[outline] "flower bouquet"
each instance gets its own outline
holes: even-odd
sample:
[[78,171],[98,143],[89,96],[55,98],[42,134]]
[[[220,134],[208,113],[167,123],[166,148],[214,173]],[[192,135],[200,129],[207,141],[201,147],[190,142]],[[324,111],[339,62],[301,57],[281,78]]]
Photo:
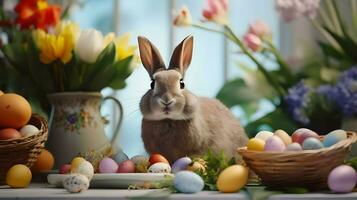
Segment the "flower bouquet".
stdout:
[[38,102],[47,113],[49,110],[49,106],[46,95],[51,93],[80,91],[87,92],[100,92],[103,88],[108,87],[115,89],[121,89],[125,87],[125,79],[132,73],[134,64],[133,60],[136,48],[137,47],[129,45],[128,41],[130,37],[128,33],[118,37],[113,33],[110,33],[104,36],[98,30],[92,29],[81,31],[78,25],[74,22],[61,20],[66,14],[66,8],[63,13],[61,7],[57,5],[50,5],[44,0],[22,0],[15,6],[13,15],[8,15],[2,10],[0,22],[0,27],[3,32],[1,43],[1,75],[0,89],[8,91],[15,91],[21,93],[35,102]]
[[[293,63],[283,57],[273,43],[273,36],[268,25],[261,21],[257,21],[251,24],[245,34],[241,38],[235,34],[229,23],[228,16],[228,0],[206,0],[207,5],[202,14],[204,19],[199,23],[193,23],[189,10],[185,6],[180,10],[173,23],[177,26],[190,26],[221,34],[239,48],[239,55],[247,56],[257,68],[241,66],[244,72],[241,77],[228,81],[220,90],[217,97],[228,106],[232,107],[237,105],[241,107],[249,121],[245,128],[248,134],[252,135],[262,128],[283,129],[290,132],[299,127],[307,127],[323,134],[341,127],[342,120],[346,117],[353,117],[357,115],[356,109],[357,82],[356,67],[352,67],[357,63],[357,40],[356,36],[357,26],[357,1],[347,1],[352,11],[352,20],[343,19],[338,2],[334,0],[327,0],[320,4],[319,0],[275,0],[276,9],[284,21],[289,22],[299,17],[306,17],[316,29],[325,38],[317,41],[320,51],[314,54],[314,58],[307,61],[300,69],[296,70]],[[265,115],[257,119],[250,118],[260,107],[262,101],[268,100],[275,109]],[[213,28],[206,22],[212,22],[219,28]],[[273,67],[268,65],[267,63],[274,63]],[[352,24],[346,23],[352,21]]]

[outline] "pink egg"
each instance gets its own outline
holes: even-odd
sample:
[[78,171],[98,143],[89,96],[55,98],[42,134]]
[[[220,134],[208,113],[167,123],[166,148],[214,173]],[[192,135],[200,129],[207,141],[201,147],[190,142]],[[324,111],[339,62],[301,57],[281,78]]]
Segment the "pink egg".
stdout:
[[61,166],[59,170],[60,175],[61,174],[65,174],[69,173],[71,169],[71,165],[69,164],[65,164]]
[[281,152],[285,150],[285,145],[283,141],[277,136],[274,135],[270,137],[266,140],[264,148],[264,151],[268,151]]
[[117,164],[113,159],[107,157],[103,159],[102,159],[99,164],[99,173],[116,173],[117,169],[118,169],[118,165]]
[[351,192],[354,188],[356,184],[357,179],[357,175],[354,169],[351,167],[347,165],[340,165],[332,170],[329,175],[328,178],[328,187],[329,187],[331,191],[338,193],[346,193]]
[[119,164],[118,170],[117,168],[117,173],[134,173],[135,171],[135,163],[131,160],[127,160],[122,162]]
[[292,135],[292,142],[296,142],[300,144],[301,145],[302,145],[305,139],[309,137],[313,137],[317,139],[319,139],[319,135],[313,131],[305,128],[299,128],[301,129],[297,129]]

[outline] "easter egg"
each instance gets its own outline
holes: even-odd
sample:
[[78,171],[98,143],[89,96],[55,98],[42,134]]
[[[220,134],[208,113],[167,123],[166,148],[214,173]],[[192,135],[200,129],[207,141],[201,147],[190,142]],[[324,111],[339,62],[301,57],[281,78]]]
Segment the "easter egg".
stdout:
[[176,173],[182,170],[186,170],[188,166],[188,165],[192,163],[192,160],[188,157],[183,157],[175,161],[172,165],[172,173]]
[[16,164],[18,165],[15,165],[9,169],[6,175],[6,184],[13,188],[23,188],[28,186],[31,181],[32,177],[32,175],[30,170],[27,166],[20,164]]
[[339,142],[340,141],[347,139],[347,135],[346,131],[342,130],[335,130],[327,134],[324,138],[323,143],[324,147],[329,147]]
[[272,132],[268,131],[261,131],[257,133],[255,137],[256,138],[260,139],[264,141],[265,141],[269,138],[274,135]]
[[245,167],[241,165],[232,165],[223,170],[219,175],[216,184],[217,188],[220,192],[229,193],[236,192],[240,190],[241,188],[245,186],[248,180],[248,168]]
[[105,158],[104,158],[100,161],[98,169],[99,171],[99,173],[116,173],[118,169],[118,164],[112,159],[107,157]]
[[66,174],[70,173],[71,167],[71,165],[69,164],[65,164],[61,166],[59,170],[59,173],[62,174]]
[[17,139],[21,138],[21,134],[15,129],[11,128],[4,128],[6,129],[1,129],[0,132],[0,140],[6,140]]
[[329,175],[328,178],[328,187],[329,187],[331,191],[338,193],[348,193],[352,191],[356,185],[357,177],[356,171],[351,167],[347,165],[340,165],[332,170]]
[[277,136],[274,135],[270,137],[266,142],[264,147],[264,151],[281,152],[285,150],[285,145],[283,141]]
[[150,165],[152,165],[156,163],[161,162],[169,164],[168,160],[166,158],[160,154],[152,154],[149,159]]
[[131,160],[126,160],[119,164],[117,171],[117,173],[134,173],[136,171],[136,167],[134,162]]
[[292,140],[290,136],[283,130],[279,129],[280,130],[276,130],[274,133],[274,135],[278,136],[284,143],[286,146],[292,143]]
[[89,187],[90,183],[89,179],[85,176],[80,174],[74,174],[67,177],[63,180],[63,186],[68,192],[73,193],[78,193],[87,190]]
[[160,162],[156,163],[150,166],[148,170],[149,173],[169,173],[171,172],[171,168],[170,165],[164,162]]
[[299,128],[301,129],[297,129],[292,135],[292,142],[296,142],[302,145],[305,139],[311,137],[315,137],[313,138],[319,139],[319,135],[313,131],[305,128]]
[[305,139],[302,146],[304,150],[314,150],[323,148],[323,144],[320,141],[320,140],[313,137],[310,137]]
[[290,144],[286,147],[285,151],[302,151],[303,150],[301,145],[298,143],[295,142]]
[[39,133],[39,129],[36,126],[32,125],[26,125],[22,127],[19,132],[20,132],[21,136],[24,137],[28,137],[33,135],[37,135],[35,134]]
[[261,139],[257,138],[253,138],[249,140],[247,144],[247,148],[248,150],[259,151],[264,151],[265,141]]
[[193,172],[189,171],[180,171],[176,173],[173,181],[173,185],[175,189],[182,193],[196,193],[200,191],[204,188],[204,182],[202,178],[200,176]]
[[37,158],[36,162],[35,162],[31,168],[32,171],[35,172],[42,172],[49,171],[53,169],[54,163],[55,161],[53,156],[48,150],[44,149],[43,149]]
[[27,100],[21,96],[13,93],[7,93],[0,96],[0,127],[9,128],[19,129],[20,128],[27,124],[32,114],[31,106]]
[[132,157],[130,160],[134,162],[135,166],[135,172],[140,173],[146,173],[148,168],[150,164],[149,162],[149,158],[145,156],[141,155],[137,155],[137,156]]
[[190,171],[202,174],[206,174],[206,168],[205,161],[201,159],[200,160],[192,162],[192,163],[187,166],[187,170]]
[[76,157],[71,163],[71,169],[70,173],[75,174],[81,174],[87,177],[89,181],[90,180],[91,180],[94,174],[94,169],[92,164],[84,159],[79,157]]
[[129,157],[122,151],[120,151],[114,155],[113,158],[116,163],[120,163],[126,160],[129,160]]

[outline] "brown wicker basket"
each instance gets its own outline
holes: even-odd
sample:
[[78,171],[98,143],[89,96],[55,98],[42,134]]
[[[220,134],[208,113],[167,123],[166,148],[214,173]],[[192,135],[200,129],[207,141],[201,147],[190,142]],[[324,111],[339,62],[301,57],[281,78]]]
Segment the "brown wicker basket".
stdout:
[[41,131],[37,134],[24,138],[9,140],[0,140],[0,182],[3,182],[5,178],[7,170],[12,166],[16,164],[24,164],[31,168],[34,163],[44,147],[48,134],[48,128],[46,120],[37,114],[33,114],[31,118],[29,123],[37,127]]
[[357,135],[353,132],[347,132],[348,138],[330,147],[317,150],[308,150],[297,152],[263,152],[248,150],[244,147],[238,149],[238,152],[243,158],[248,167],[256,173],[265,185],[273,187],[288,187],[292,186],[297,187],[305,187],[314,190],[323,189],[327,187],[327,178],[330,171],[335,167],[343,163],[343,162],[350,150],[351,144],[357,141]]

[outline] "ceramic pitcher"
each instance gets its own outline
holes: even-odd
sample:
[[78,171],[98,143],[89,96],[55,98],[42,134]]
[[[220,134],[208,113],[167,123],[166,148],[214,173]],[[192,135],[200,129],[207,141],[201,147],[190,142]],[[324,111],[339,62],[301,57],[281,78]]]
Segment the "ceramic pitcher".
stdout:
[[[58,168],[62,165],[70,162],[75,156],[82,156],[96,165],[102,157],[107,156],[114,153],[117,148],[112,144],[118,136],[122,120],[123,109],[119,101],[113,97],[107,97],[103,98],[100,93],[94,92],[66,92],[62,93],[56,93],[48,95],[48,98],[52,106],[51,116],[50,117],[50,129],[47,147],[53,154],[55,158],[55,168]],[[112,138],[107,138],[105,134],[104,127],[106,121],[100,113],[101,103],[108,99],[113,100],[118,107],[120,113],[120,117],[116,124]]]

